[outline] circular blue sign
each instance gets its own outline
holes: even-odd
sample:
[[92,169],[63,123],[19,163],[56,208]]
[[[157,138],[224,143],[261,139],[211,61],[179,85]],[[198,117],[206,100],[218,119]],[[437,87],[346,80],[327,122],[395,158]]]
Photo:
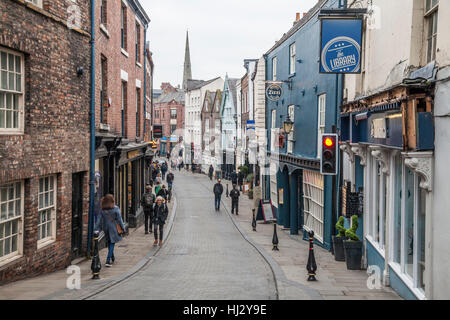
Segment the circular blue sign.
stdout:
[[338,37],[331,40],[323,47],[321,60],[323,68],[325,72],[334,73],[355,73],[359,72],[360,66],[360,60],[361,48],[357,41],[349,37],[342,36],[344,37]]
[[267,98],[272,101],[279,101],[281,98],[283,94],[283,90],[281,86],[277,84],[272,84],[267,88],[266,93]]

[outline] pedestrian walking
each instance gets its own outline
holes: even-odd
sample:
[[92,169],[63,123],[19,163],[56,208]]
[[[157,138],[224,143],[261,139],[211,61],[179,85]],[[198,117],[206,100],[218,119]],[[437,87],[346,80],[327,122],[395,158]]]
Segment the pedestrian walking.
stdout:
[[218,179],[218,181],[214,186],[213,190],[215,197],[215,207],[216,211],[219,211],[220,209],[220,205],[221,197],[223,193],[223,186],[221,183],[221,179]]
[[110,268],[115,261],[114,251],[115,244],[122,240],[122,235],[126,229],[123,222],[120,210],[115,204],[114,195],[108,194],[101,199],[101,210],[98,217],[93,230],[100,231],[104,231],[107,240],[108,252],[106,261],[105,266]]
[[[153,214],[154,224],[154,236],[155,240],[154,242],[154,246],[158,245],[158,235],[159,237],[159,245],[162,246],[163,244],[163,232],[164,226],[168,216],[168,210],[167,206],[164,202],[164,199],[161,197],[157,197],[156,202],[154,205],[153,209],[154,215]],[[159,228],[159,233],[158,231]]]
[[239,170],[238,176],[238,180],[239,190],[242,191],[243,182],[244,178],[244,174],[240,171]]
[[145,189],[145,192],[142,197],[141,202],[141,203],[143,207],[145,219],[145,234],[149,234],[149,230],[151,234],[152,233],[153,221],[152,222],[153,210],[153,206],[156,200],[155,196],[152,192],[152,187],[148,184]]
[[161,189],[161,183],[157,182],[156,183],[154,193],[157,195]]
[[238,208],[240,193],[238,189],[236,184],[233,184],[233,188],[231,192],[230,191],[230,195],[232,202],[232,209],[231,213],[234,214],[234,211],[238,216]]
[[209,173],[209,177],[211,181],[212,181],[214,170],[213,166],[211,165],[210,164],[208,175]]
[[172,171],[169,171],[169,174],[167,176],[168,189],[169,193],[168,198],[168,202],[170,203],[172,196],[172,192],[174,177],[174,173],[173,175]]
[[162,182],[161,173],[158,173],[156,177],[155,181],[158,185],[158,183],[161,184],[162,184]]
[[165,202],[169,201],[168,200],[169,191],[167,190],[165,185],[162,185],[162,187],[157,194],[157,197],[161,197],[164,198]]
[[237,184],[238,176],[236,172],[234,170],[231,174],[231,181],[233,185]]
[[168,166],[166,162],[164,162],[161,166],[162,181],[163,180],[165,180],[165,176],[168,170]]

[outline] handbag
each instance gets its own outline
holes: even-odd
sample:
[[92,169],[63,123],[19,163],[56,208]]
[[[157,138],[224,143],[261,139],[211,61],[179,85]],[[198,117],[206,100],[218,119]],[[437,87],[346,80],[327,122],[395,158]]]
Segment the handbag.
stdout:
[[115,222],[116,228],[117,231],[120,236],[123,234],[124,234],[124,232],[122,228],[119,223],[116,222],[108,212],[107,214],[109,218],[112,222]]

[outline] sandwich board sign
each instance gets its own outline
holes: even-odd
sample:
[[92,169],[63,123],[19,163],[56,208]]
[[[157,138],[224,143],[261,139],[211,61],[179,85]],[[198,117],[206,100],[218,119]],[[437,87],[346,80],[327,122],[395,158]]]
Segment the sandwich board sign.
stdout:
[[270,200],[266,201],[261,199],[259,207],[257,220],[264,220],[265,223],[269,223],[275,221],[277,220],[274,216],[273,208],[272,204]]

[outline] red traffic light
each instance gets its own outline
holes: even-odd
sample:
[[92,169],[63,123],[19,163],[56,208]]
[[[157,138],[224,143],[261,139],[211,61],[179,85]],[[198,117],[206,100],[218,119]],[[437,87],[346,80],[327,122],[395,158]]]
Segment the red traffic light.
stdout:
[[328,147],[329,148],[333,147],[335,143],[335,142],[332,138],[326,137],[328,138],[325,138],[323,142],[324,146]]

